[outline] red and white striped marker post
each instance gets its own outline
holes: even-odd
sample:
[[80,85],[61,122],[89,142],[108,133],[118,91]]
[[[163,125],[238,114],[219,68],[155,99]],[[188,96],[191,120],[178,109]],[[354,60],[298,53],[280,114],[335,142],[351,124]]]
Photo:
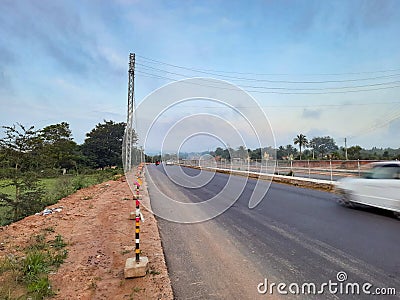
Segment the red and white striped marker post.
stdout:
[[139,239],[140,233],[140,223],[141,217],[140,208],[139,191],[140,185],[138,181],[135,182],[136,188],[136,207],[135,226],[135,249],[136,259],[136,263],[139,263],[140,261],[140,237]]
[[140,194],[140,185],[138,181],[135,182],[136,188],[136,199],[139,200]]
[[143,218],[140,209],[139,189],[142,182],[138,177],[134,184],[136,185],[136,197],[134,197],[136,209],[135,214],[135,258],[128,258],[125,265],[124,274],[125,278],[129,278],[142,277],[146,275],[149,269],[148,262],[148,258],[145,256],[140,256],[140,221],[143,221]]

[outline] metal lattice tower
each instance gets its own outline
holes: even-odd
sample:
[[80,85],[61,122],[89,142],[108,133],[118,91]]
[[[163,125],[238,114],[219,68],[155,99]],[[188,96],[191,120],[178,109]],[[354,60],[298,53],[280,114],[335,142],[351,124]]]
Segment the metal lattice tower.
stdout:
[[125,162],[126,170],[130,171],[132,167],[132,162],[133,140],[133,131],[136,120],[134,114],[136,109],[135,104],[134,94],[135,60],[135,54],[130,52],[129,59],[128,84],[128,102],[127,121],[126,134],[125,157]]

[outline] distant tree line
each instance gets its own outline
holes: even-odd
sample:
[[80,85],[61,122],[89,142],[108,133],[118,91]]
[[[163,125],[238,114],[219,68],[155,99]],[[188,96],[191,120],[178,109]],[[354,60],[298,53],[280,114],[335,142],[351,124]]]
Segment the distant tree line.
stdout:
[[[357,145],[346,148],[338,146],[333,138],[329,136],[315,137],[310,140],[303,134],[298,134],[293,140],[293,145],[290,144],[276,148],[269,147],[252,149],[246,149],[243,145],[235,149],[231,148],[225,148],[217,147],[214,151],[206,152],[219,159],[225,160],[240,159],[249,159],[254,160],[269,159],[288,160],[292,159],[315,160],[326,159],[345,160],[347,151],[347,159],[352,160],[400,160],[400,148],[396,149],[388,148],[380,148],[374,147],[371,149],[365,149]],[[298,145],[298,149],[294,146]]]
[[47,172],[51,173],[58,172],[65,170],[69,172],[78,172],[83,169],[88,168],[96,169],[114,166],[122,167],[122,143],[125,127],[125,123],[119,123],[104,120],[104,122],[98,124],[87,134],[83,144],[79,145],[73,139],[69,124],[65,122],[47,126],[41,129],[36,130],[33,126],[27,127],[20,124],[15,124],[11,126],[2,126],[4,133],[0,141],[0,168],[3,173],[8,173],[9,169],[17,169],[23,171]]
[[[346,148],[342,146],[338,147],[334,139],[331,136],[315,137],[310,140],[307,139],[305,135],[299,133],[293,140],[294,144],[299,146],[299,153],[297,153],[297,148],[293,154],[296,159],[337,159],[342,160],[346,159],[353,160],[400,160],[400,148],[396,149],[388,148],[380,148],[374,147],[371,149],[365,149],[358,145],[351,146]],[[281,155],[282,159],[285,155]],[[291,151],[292,147],[289,147]],[[287,154],[283,152],[282,154]],[[286,148],[288,148],[289,144]]]
[[[87,134],[84,143],[80,145],[73,141],[72,134],[68,123],[64,122],[52,125],[36,130],[34,126],[26,127],[20,124],[1,127],[4,131],[0,139],[0,209],[13,215],[2,216],[7,222],[15,221],[40,210],[47,204],[45,197],[45,191],[40,179],[46,177],[54,177],[67,172],[77,174],[93,169],[101,169],[113,166],[122,167],[122,145],[125,127],[125,123],[117,123],[105,120],[104,123],[99,123]],[[79,189],[83,183],[76,182],[76,188]],[[136,134],[133,138],[136,142]],[[58,189],[63,190],[62,185]]]

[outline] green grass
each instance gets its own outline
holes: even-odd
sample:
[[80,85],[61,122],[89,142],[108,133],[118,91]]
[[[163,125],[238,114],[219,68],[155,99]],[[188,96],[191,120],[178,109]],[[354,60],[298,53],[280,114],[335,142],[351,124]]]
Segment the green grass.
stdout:
[[12,195],[15,189],[13,186],[3,186],[8,184],[12,181],[8,180],[2,179],[4,180],[0,180],[0,193],[9,194],[7,195]]
[[[2,284],[0,287],[0,299],[43,299],[54,294],[48,276],[49,273],[56,270],[63,262],[66,259],[68,251],[64,248],[66,244],[60,235],[56,235],[53,241],[48,232],[44,230],[44,233],[33,237],[29,246],[25,248],[22,252],[17,255],[6,256],[0,260],[0,280]],[[58,248],[53,246],[58,244]]]
[[[52,178],[44,178],[40,179],[40,185],[45,191],[45,195],[42,200],[43,208],[46,206],[55,204],[59,200],[75,192],[80,189],[85,188],[112,179],[118,171],[112,170],[106,170],[104,171],[98,171],[85,175],[65,175]],[[6,225],[13,221],[11,219],[12,214],[9,207],[3,206],[0,205],[0,226]],[[5,179],[0,179],[0,193],[9,194],[12,198],[15,193],[15,187],[11,186],[4,186],[11,182]]]
[[[9,194],[7,195],[13,196],[15,193],[15,187],[13,186],[3,186],[11,183],[11,180],[3,179],[1,180],[0,181],[0,193]],[[40,179],[40,185],[47,191],[51,189],[56,185],[57,179],[58,178],[43,178],[45,179]]]
[[11,219],[10,220],[11,212],[11,211],[9,207],[0,206],[0,226],[6,225],[6,224],[10,223]]
[[54,187],[57,181],[57,178],[42,178],[44,179],[40,179],[40,184],[45,190],[49,190],[53,187]]

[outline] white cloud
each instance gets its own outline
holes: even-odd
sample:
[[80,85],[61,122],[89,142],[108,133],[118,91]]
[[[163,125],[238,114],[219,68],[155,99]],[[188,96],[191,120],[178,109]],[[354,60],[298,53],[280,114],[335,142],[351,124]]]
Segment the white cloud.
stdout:
[[302,117],[307,118],[315,119],[319,119],[322,113],[322,111],[320,110],[304,108],[302,113]]

